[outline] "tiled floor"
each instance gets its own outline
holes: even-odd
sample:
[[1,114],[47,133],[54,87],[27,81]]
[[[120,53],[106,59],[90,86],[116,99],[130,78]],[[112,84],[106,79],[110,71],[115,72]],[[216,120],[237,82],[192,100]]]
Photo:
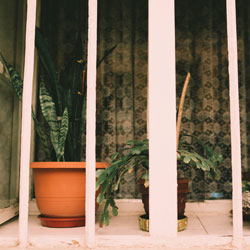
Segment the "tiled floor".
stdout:
[[[186,230],[178,233],[178,237],[193,237],[197,236],[201,237],[206,236],[232,236],[233,229],[232,224],[232,216],[230,212],[231,208],[231,201],[210,201],[206,203],[187,203],[186,214],[188,217],[188,226]],[[134,201],[134,204],[126,200],[118,204],[120,211],[119,216],[111,218],[110,226],[101,228],[96,223],[96,237],[115,236],[113,237],[134,236],[142,237],[150,235],[148,232],[140,231],[138,227],[138,215],[143,213],[143,210],[140,201]],[[81,238],[85,238],[83,236],[85,231],[85,227],[73,228],[63,228],[59,229],[42,227],[39,220],[36,215],[31,215],[29,218],[29,236],[32,242],[40,241],[40,243],[58,240],[58,242],[67,241],[73,242],[73,245],[81,244]],[[0,226],[0,243],[9,239],[17,239],[18,231],[18,219],[14,219]],[[250,222],[244,222],[244,235],[250,236]]]

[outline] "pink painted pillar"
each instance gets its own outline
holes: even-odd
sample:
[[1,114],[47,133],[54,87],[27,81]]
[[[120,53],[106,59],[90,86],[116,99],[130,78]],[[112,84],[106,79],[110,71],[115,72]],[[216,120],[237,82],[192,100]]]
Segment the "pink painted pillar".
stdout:
[[26,247],[28,243],[28,214],[29,192],[29,173],[30,155],[31,133],[31,116],[32,94],[33,81],[34,65],[34,58],[35,36],[36,10],[36,0],[27,0],[27,10],[26,33],[25,52],[24,75],[23,95],[22,102],[22,114],[21,137],[21,148],[20,171],[20,178],[19,201],[19,241],[20,247]]
[[88,67],[87,76],[87,119],[86,130],[87,128],[86,137],[86,223],[85,238],[87,247],[93,248],[95,244],[95,181],[96,177],[95,173],[96,163],[96,154],[95,150],[96,144],[96,67],[97,45],[97,0],[89,0],[89,16],[88,23],[89,27],[88,30],[88,53],[87,60],[88,58],[87,69]]
[[176,94],[175,90],[176,86],[175,59],[175,17],[174,0],[149,0],[149,70],[148,96],[149,134],[149,170],[150,187],[149,191],[150,219],[150,235],[155,237],[162,238],[173,237],[177,236],[177,176],[176,143]]
[[231,148],[232,168],[233,204],[233,243],[236,247],[241,248],[242,244],[243,234],[242,211],[242,195],[241,172],[241,155],[240,122],[239,105],[238,66],[237,43],[236,15],[235,0],[227,0],[227,27],[228,49],[229,71],[230,114],[231,128]]

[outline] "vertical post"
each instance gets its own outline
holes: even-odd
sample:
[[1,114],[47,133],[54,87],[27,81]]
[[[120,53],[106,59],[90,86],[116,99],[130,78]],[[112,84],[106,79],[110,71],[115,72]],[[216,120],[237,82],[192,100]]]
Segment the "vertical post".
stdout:
[[27,10],[26,31],[25,52],[24,75],[23,91],[22,104],[22,114],[21,137],[21,148],[20,171],[19,212],[19,241],[20,247],[26,247],[28,242],[28,214],[29,192],[29,174],[30,154],[31,132],[31,115],[32,93],[34,63],[35,30],[36,14],[36,0],[27,0]]
[[95,153],[96,141],[95,137],[96,135],[96,71],[96,67],[97,45],[97,0],[89,0],[88,38],[88,44],[87,81],[87,114],[86,155],[86,232],[85,237],[87,247],[94,247],[95,241],[95,182],[96,177],[95,173],[96,159],[96,151]]
[[[150,187],[149,194],[150,216],[150,235],[156,237],[173,237],[177,236],[177,186],[176,133],[176,97],[175,50],[175,17],[174,0],[149,0],[149,165],[150,169],[149,171]],[[164,186],[164,199],[161,198]]]
[[241,248],[243,235],[242,214],[242,195],[241,172],[241,160],[240,125],[239,103],[238,82],[238,67],[237,44],[236,15],[236,11],[235,0],[227,0],[227,27],[228,47],[229,69],[229,78],[230,100],[230,110],[231,132],[231,148],[232,166],[233,200],[233,243],[236,247]]

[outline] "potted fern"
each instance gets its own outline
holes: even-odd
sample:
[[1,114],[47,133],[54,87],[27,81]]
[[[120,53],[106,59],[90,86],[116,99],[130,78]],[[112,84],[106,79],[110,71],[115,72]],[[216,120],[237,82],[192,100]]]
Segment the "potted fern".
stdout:
[[[71,62],[65,68],[59,76],[57,75],[52,57],[49,52],[47,44],[40,30],[37,27],[35,40],[42,71],[40,81],[38,88],[39,96],[39,106],[42,119],[39,119],[32,110],[32,115],[36,131],[43,149],[46,156],[46,162],[34,162],[30,164],[33,169],[35,193],[37,205],[41,213],[40,218],[44,226],[57,227],[62,227],[81,226],[85,224],[85,163],[80,161],[80,154],[82,150],[81,140],[85,132],[86,118],[86,81],[85,77],[86,69],[86,60],[82,59],[81,39],[80,35],[76,48],[80,48]],[[20,76],[12,66],[11,67],[1,54],[1,58],[9,74],[13,86],[20,100],[22,100],[22,94],[23,82]],[[100,59],[97,66],[103,61],[105,57],[115,49],[115,45],[104,54],[103,58]],[[106,168],[108,163],[98,162],[96,168]]]
[[[114,194],[118,190],[120,182],[125,173],[131,173],[134,171],[139,169],[141,174],[141,185],[148,189],[149,185],[149,176],[148,172],[149,168],[149,143],[148,139],[143,141],[128,141],[124,149],[112,155],[111,160],[112,158],[111,164],[105,169],[97,171],[97,180],[96,189],[100,189],[100,193],[97,198],[97,202],[100,204],[105,203],[103,210],[100,216],[100,224],[109,225],[109,212],[108,207],[112,207],[112,212],[114,216],[118,214],[118,207],[115,205]],[[193,136],[190,136],[201,145],[203,152],[201,153],[196,152],[193,145],[182,142],[185,137],[190,135],[182,135],[179,147],[177,151],[177,157],[178,163],[183,163],[195,168],[200,169],[208,174],[208,176],[218,179],[220,176],[216,166],[222,160],[222,156],[216,153],[212,148],[205,144],[197,138]],[[144,204],[146,215],[147,218],[149,214],[148,207],[148,199]],[[178,212],[178,217],[183,218],[184,212],[181,208]],[[143,191],[142,196],[148,196],[148,192]],[[182,181],[180,178],[178,187],[180,188]],[[143,197],[144,201],[149,197]]]
[[[110,216],[109,211],[110,206],[112,209],[112,213],[115,217],[119,212],[114,200],[115,194],[119,187],[120,182],[125,173],[131,173],[136,170],[140,170],[139,173],[141,173],[139,184],[142,195],[142,200],[144,204],[145,215],[139,217],[139,225],[142,230],[148,230],[149,208],[148,200],[149,174],[149,140],[139,141],[131,140],[133,141],[128,141],[124,149],[112,155],[109,167],[97,171],[97,178],[96,189],[100,191],[96,201],[100,204],[104,203],[103,211],[100,215],[100,225],[109,225]],[[180,129],[182,112],[185,95],[190,77],[188,72],[184,85],[179,107],[177,123],[177,157],[178,167],[184,164],[199,169],[207,173],[208,176],[214,178],[219,179],[220,175],[217,169],[217,164],[222,161],[222,156],[218,154],[210,147],[194,136],[184,134],[180,136]],[[188,190],[188,179],[178,179],[178,219],[182,220],[186,219],[184,215],[186,199]],[[190,137],[200,145],[200,150],[184,139]],[[181,231],[185,227],[179,228]]]

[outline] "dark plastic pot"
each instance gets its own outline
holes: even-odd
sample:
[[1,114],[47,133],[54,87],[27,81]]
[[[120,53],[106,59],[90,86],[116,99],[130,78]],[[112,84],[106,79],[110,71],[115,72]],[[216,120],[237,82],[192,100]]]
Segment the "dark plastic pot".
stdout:
[[[177,198],[178,202],[178,219],[180,219],[184,218],[185,208],[187,199],[187,195],[189,191],[188,186],[189,179],[179,179],[177,180],[178,186],[177,190],[178,196]],[[146,215],[147,216],[149,216],[149,188],[146,188],[144,185],[144,180],[140,180],[139,185],[140,185],[140,189],[142,196],[142,202],[143,202]]]

